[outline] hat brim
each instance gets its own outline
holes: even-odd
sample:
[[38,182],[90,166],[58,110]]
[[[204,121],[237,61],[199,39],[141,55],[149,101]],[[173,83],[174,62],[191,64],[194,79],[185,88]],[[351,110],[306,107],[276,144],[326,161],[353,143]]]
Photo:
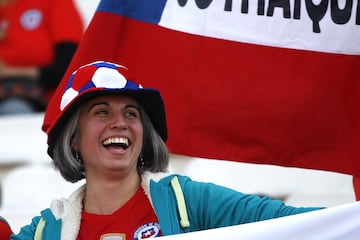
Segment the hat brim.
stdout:
[[48,153],[52,158],[53,154],[54,142],[57,138],[62,129],[62,127],[66,125],[67,122],[70,117],[81,105],[90,100],[101,96],[114,95],[128,96],[134,98],[143,107],[155,129],[163,140],[165,142],[167,139],[167,131],[165,109],[164,103],[160,94],[158,90],[146,88],[142,89],[99,89],[82,93],[81,95],[76,97],[64,110],[61,116],[57,121],[53,128],[49,131],[48,148]]

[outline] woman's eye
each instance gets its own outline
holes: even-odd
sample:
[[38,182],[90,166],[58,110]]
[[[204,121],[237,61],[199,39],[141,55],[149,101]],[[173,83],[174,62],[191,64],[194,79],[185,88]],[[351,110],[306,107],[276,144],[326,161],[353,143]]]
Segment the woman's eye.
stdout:
[[129,110],[124,112],[125,116],[133,118],[137,118],[139,115],[138,111],[134,110]]
[[126,112],[125,115],[131,117],[137,117],[137,114],[134,112],[128,111],[130,112]]
[[96,110],[95,113],[97,115],[106,115],[108,112],[108,110],[102,109],[98,109],[100,110]]

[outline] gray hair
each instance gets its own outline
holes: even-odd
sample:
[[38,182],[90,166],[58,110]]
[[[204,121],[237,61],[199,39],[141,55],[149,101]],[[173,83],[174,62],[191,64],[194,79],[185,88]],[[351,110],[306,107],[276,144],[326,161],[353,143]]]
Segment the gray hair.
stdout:
[[[78,157],[73,145],[74,140],[76,133],[78,130],[78,124],[80,112],[80,107],[74,113],[68,120],[57,139],[55,139],[54,148],[53,161],[55,168],[59,170],[64,179],[70,182],[76,182],[85,178],[85,167],[81,159],[81,156]],[[143,142],[142,151],[140,154],[137,168],[140,175],[145,171],[156,172],[163,172],[167,170],[169,162],[169,153],[165,143],[155,129],[143,107],[140,105],[140,112],[143,129]]]

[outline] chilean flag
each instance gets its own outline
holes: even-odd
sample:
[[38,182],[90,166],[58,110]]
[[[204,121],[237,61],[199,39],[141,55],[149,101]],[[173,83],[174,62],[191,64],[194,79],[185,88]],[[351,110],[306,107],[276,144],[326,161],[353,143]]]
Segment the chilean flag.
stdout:
[[360,1],[345,1],[341,4],[336,1],[321,1],[317,4],[307,0],[282,1],[262,0],[257,1],[235,0],[101,0],[64,78],[68,78],[73,71],[80,66],[98,60],[112,61],[124,65],[132,71],[134,79],[146,87],[158,88],[163,95],[166,107],[169,134],[168,147],[172,153],[214,159],[325,170],[360,176]]

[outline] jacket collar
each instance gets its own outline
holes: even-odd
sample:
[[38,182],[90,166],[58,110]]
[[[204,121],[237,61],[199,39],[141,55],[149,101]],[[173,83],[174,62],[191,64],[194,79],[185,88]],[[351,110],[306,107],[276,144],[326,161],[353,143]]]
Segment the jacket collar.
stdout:
[[51,203],[51,210],[54,216],[57,220],[61,219],[62,224],[61,233],[61,240],[77,239],[76,238],[80,229],[81,218],[82,210],[82,202],[86,185],[84,184],[75,191],[68,199],[64,199],[56,200]]
[[[84,194],[86,187],[86,183],[80,187],[73,193],[72,193],[68,199],[59,199],[52,202],[50,207],[51,211],[55,218],[57,222],[61,221],[62,225],[61,230],[61,240],[77,239],[76,238],[80,229],[81,218],[82,214],[83,202],[82,204]],[[147,171],[142,174],[141,179],[141,186],[144,192],[148,198],[153,208],[154,208],[150,192],[150,182],[153,181],[158,182],[162,179],[172,174],[166,172],[152,173]]]

